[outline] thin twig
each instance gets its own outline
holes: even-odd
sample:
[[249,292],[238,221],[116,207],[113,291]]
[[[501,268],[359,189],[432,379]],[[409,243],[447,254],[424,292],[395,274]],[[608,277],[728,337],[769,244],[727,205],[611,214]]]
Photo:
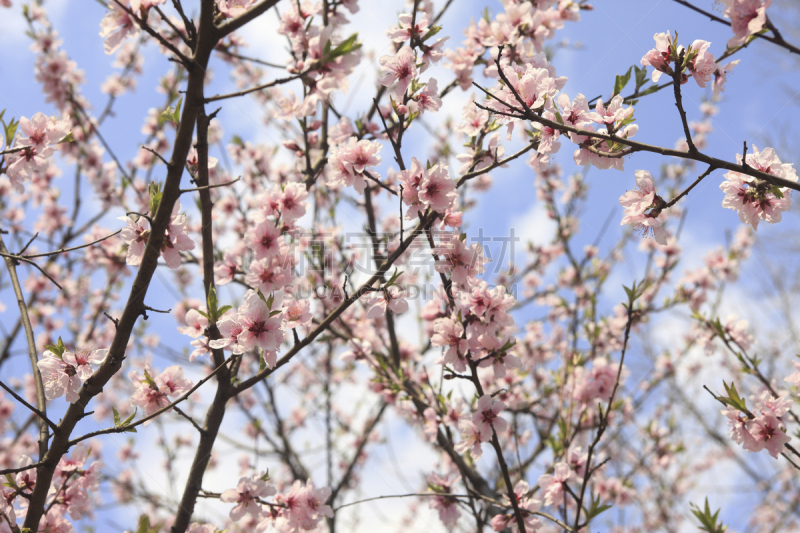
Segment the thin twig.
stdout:
[[265,84],[240,91],[232,93],[205,98],[203,103],[209,103],[225,99],[243,96],[251,93],[269,88],[298,79],[305,75],[308,72],[304,72],[289,77],[277,79]]
[[123,230],[118,230],[118,231],[86,244],[68,248],[62,248],[58,250],[36,254],[29,254],[14,256],[15,258],[22,259],[29,259],[48,256],[55,255],[72,251],[88,247],[108,239],[119,234]]
[[26,401],[12,392],[16,399],[40,416],[39,447],[39,456],[40,460],[47,454],[49,437],[47,425],[54,427],[54,424],[47,419],[46,410],[46,401],[42,376],[38,364],[38,358],[33,330],[14,261],[7,256],[8,252],[0,235],[0,250],[3,254],[20,312],[26,335],[28,347],[28,351],[36,392],[37,409],[33,409]]
[[201,380],[185,393],[171,403],[156,411],[130,424],[117,426],[96,431],[87,434],[69,441],[69,445],[73,446],[83,441],[103,434],[118,433],[124,432],[143,424],[153,419],[184,401],[200,387],[214,376],[224,367],[237,356],[234,354],[217,367],[209,374]]
[[24,398],[20,396],[11,388],[0,381],[0,388],[2,388],[18,401],[34,413],[49,426],[52,430],[57,430],[57,425],[53,422],[47,418],[46,414],[41,411],[27,402]]
[[187,189],[181,189],[180,192],[182,194],[193,192],[221,187],[231,185],[239,181],[242,178],[237,178],[237,179],[227,182],[219,184],[215,184],[198,187]]

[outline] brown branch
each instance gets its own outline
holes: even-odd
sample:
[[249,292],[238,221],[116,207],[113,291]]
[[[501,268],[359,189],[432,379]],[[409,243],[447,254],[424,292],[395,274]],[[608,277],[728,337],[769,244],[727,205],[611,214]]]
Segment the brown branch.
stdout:
[[18,259],[28,259],[48,256],[55,255],[72,251],[88,247],[108,239],[119,234],[123,230],[118,230],[118,231],[96,240],[82,245],[68,248],[62,248],[58,250],[36,254],[29,254],[14,256],[11,257]]
[[26,335],[28,347],[28,353],[35,385],[37,409],[33,409],[28,403],[8,389],[16,399],[38,414],[40,418],[39,429],[39,459],[45,456],[48,449],[49,434],[47,426],[54,424],[47,419],[46,410],[46,401],[42,377],[38,364],[38,358],[33,330],[24,297],[16,270],[15,262],[7,256],[8,252],[0,235],[0,250],[3,254],[20,312]]
[[683,191],[665,205],[664,209],[668,208],[674,205],[683,197],[687,194],[698,184],[714,170],[715,170],[715,166],[709,166],[709,168],[702,174],[689,186]]
[[193,62],[190,64],[185,103],[173,146],[173,151],[164,184],[161,203],[153,219],[152,230],[125,306],[117,324],[117,328],[106,359],[81,388],[78,400],[69,406],[60,423],[45,457],[41,459],[42,465],[37,471],[37,478],[23,526],[35,531],[43,514],[55,470],[62,456],[69,451],[71,433],[84,414],[89,401],[101,392],[106,383],[121,369],[131,334],[144,306],[144,299],[158,264],[160,251],[171,216],[172,209],[180,194],[180,183],[187,155],[191,146],[195,122],[199,109],[202,105],[205,70],[216,41],[213,37],[213,3],[207,0],[201,3],[200,26]]
[[526,147],[502,160],[496,161],[489,166],[483,169],[467,173],[462,176],[459,179],[457,183],[457,188],[464,184],[466,181],[487,173],[506,164],[511,161],[516,159],[538,146],[538,142],[532,142],[526,146]]
[[16,393],[13,389],[1,381],[0,382],[0,388],[2,388],[18,401],[30,410],[55,431],[57,428],[56,424],[47,418],[46,414],[41,411],[33,406],[22,397]]
[[283,78],[277,79],[265,84],[240,91],[211,97],[205,99],[204,102],[209,103],[225,99],[242,96],[292,81],[300,78],[308,72],[304,72],[295,75]]
[[[765,181],[774,185],[800,191],[800,184],[757,170],[745,164],[739,165],[709,156],[699,152],[693,153],[651,145],[608,134],[585,130],[552,121],[534,114],[525,117],[522,110],[516,109],[517,114],[505,113],[474,103],[480,108],[493,113],[504,115],[519,119],[527,119],[564,132],[569,132],[585,136],[625,145],[635,149],[632,151],[642,151],[692,160],[705,163],[720,168],[748,175]],[[474,84],[487,94],[491,94],[488,90],[478,85]]]
[[681,89],[680,89],[682,78],[683,64],[686,50],[685,49],[680,52],[679,58],[675,62],[675,68],[672,76],[675,101],[680,115],[684,132],[688,147],[688,151],[691,153],[697,153],[697,149],[693,142],[690,130],[688,125],[686,113],[683,107],[682,100]]
[[228,186],[240,181],[241,177],[236,179],[228,182],[217,184],[207,185],[199,187],[187,189],[181,189],[180,192],[182,194],[199,191],[222,187]]
[[[185,533],[189,526],[194,508],[211,455],[218,432],[225,414],[227,401],[230,397],[231,379],[236,374],[235,370],[227,369],[220,373],[214,399],[207,412],[201,435],[171,532],[176,533]],[[214,284],[214,243],[213,239],[212,204],[209,186],[208,151],[208,127],[215,114],[206,115],[202,102],[198,107],[197,124],[197,143],[198,169],[196,181],[199,186],[203,264],[203,280],[205,295],[208,302],[210,292],[216,290]],[[217,340],[222,338],[215,322],[210,322],[207,328],[208,340]],[[212,358],[218,366],[224,359],[223,349],[212,349]]]
[[219,39],[228,35],[256,18],[277,4],[279,0],[265,0],[255,5],[239,16],[221,25],[214,28],[216,37]]
[[132,423],[125,425],[116,426],[95,431],[76,438],[69,441],[69,446],[73,446],[85,440],[106,434],[120,433],[129,431],[129,430],[152,420],[176,406],[184,401],[203,385],[224,368],[227,364],[233,360],[235,356],[232,355],[221,364],[214,369],[210,374],[200,380],[189,390],[171,403],[152,413]]
[[[797,47],[785,41],[777,31],[768,23],[767,27],[772,30],[775,36],[771,36],[759,33],[753,34],[756,37],[766,40],[784,48],[792,53],[800,54],[800,48]],[[672,0],[687,7],[692,10],[708,17],[710,20],[731,26],[731,22],[695,6],[686,0]]]

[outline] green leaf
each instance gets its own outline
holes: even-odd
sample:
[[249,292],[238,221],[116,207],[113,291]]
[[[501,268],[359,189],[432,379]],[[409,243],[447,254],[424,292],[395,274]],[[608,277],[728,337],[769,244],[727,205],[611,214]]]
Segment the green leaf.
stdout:
[[627,70],[626,74],[622,75],[616,75],[614,87],[614,91],[612,96],[619,94],[623,88],[627,85],[631,77],[631,73],[633,66]]
[[263,354],[259,354],[259,373],[267,368],[267,366],[264,356],[263,358]]
[[271,311],[269,317],[270,315],[270,319],[271,318],[282,313],[284,311],[280,310],[273,310],[275,311]]
[[18,126],[20,123],[12,118],[7,125],[4,121],[0,121],[3,124],[6,142],[6,146],[10,146],[12,142]]
[[209,292],[207,299],[207,303],[209,311],[217,309],[217,296],[215,287],[212,285]]
[[229,310],[233,307],[230,305],[225,305],[218,309],[217,319],[223,315]]
[[136,533],[151,533],[151,529],[149,517],[147,514],[142,514],[139,518],[138,522],[137,527]]
[[134,412],[130,415],[123,421],[121,425],[125,426],[131,423],[138,411],[138,407],[136,407]]
[[403,275],[403,272],[398,270],[396,267],[395,270],[390,278],[384,285],[384,287],[387,287],[393,285],[399,277]]
[[65,143],[74,142],[75,140],[72,135],[72,133],[70,130],[60,141],[59,139],[58,144],[63,143]]
[[173,113],[173,121],[176,125],[179,123],[180,119],[180,115],[182,103],[182,96],[178,101],[176,105],[175,109]]
[[720,511],[719,509],[714,513],[712,514],[706,496],[704,507],[702,510],[693,503],[690,504],[691,510],[694,515],[701,523],[700,529],[709,533],[724,533],[728,527],[721,523],[717,523]]
[[121,419],[119,412],[112,405],[112,410],[114,422],[115,427],[119,427]]
[[143,371],[144,375],[144,379],[147,384],[153,389],[158,389],[158,387],[155,382],[146,370]]
[[646,67],[639,67],[635,65],[633,66],[635,73],[635,81],[637,92],[640,87],[644,86],[647,82],[647,71]]
[[613,505],[608,504],[604,505],[600,505],[600,500],[601,502],[599,495],[595,500],[595,496],[591,496],[590,509],[584,509],[586,514],[587,520],[590,520],[597,516],[601,514],[605,511],[613,507]]
[[167,107],[161,114],[159,117],[159,125],[163,124],[165,121],[171,123],[177,127],[179,123],[180,119],[180,112],[182,104],[182,98],[180,98],[174,108],[171,106]]
[[[358,33],[354,33],[338,45],[332,50],[328,50],[328,52],[323,54],[321,61],[323,63],[332,61],[339,57],[340,57],[355,51],[361,48],[362,44],[357,41]],[[330,48],[330,41],[327,42],[326,47]]]
[[161,200],[163,196],[163,192],[161,189],[161,183],[153,181],[148,186],[149,204],[150,214],[155,215],[160,204]]
[[436,25],[429,29],[429,31],[423,36],[421,40],[424,42],[425,41],[439,33],[442,29],[442,26]]
[[659,86],[654,84],[649,87],[639,94],[639,96],[643,96],[654,93],[655,92],[659,90]]

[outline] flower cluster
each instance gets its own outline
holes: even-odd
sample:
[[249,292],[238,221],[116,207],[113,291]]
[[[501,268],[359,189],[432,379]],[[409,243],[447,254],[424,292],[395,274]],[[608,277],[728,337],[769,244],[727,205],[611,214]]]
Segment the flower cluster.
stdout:
[[621,225],[630,224],[634,226],[636,230],[641,232],[646,236],[653,235],[657,243],[665,246],[667,242],[667,234],[661,224],[660,217],[666,204],[662,198],[655,193],[655,188],[651,174],[644,170],[637,170],[635,174],[637,189],[625,193],[619,198],[619,202],[623,206],[625,215],[621,221]]
[[681,83],[687,83],[688,76],[683,70],[688,70],[699,87],[705,88],[708,82],[713,81],[712,88],[715,96],[723,92],[727,76],[739,62],[739,60],[732,61],[724,65],[717,62],[714,55],[708,50],[712,43],[702,40],[696,40],[687,48],[677,44],[669,32],[654,34],[656,48],[646,53],[640,61],[643,66],[651,66],[655,69],[652,74],[652,79],[654,83],[658,81],[662,73],[673,76],[676,70],[681,73]]
[[720,411],[728,418],[729,434],[734,442],[742,445],[745,450],[752,452],[756,452],[766,449],[771,456],[777,459],[784,447],[792,438],[781,428],[786,426],[779,419],[789,411],[792,401],[786,397],[775,397],[768,391],[764,391],[756,402],[756,410],[758,414],[746,413],[731,407]]
[[379,143],[367,140],[359,140],[355,137],[350,137],[347,143],[343,143],[331,149],[331,154],[329,158],[331,173],[328,177],[327,184],[334,186],[353,186],[359,194],[363,194],[366,185],[365,172],[375,179],[381,179],[378,173],[368,167],[380,166],[381,158],[378,154],[383,146]]
[[271,296],[268,300],[260,293],[250,290],[244,295],[244,302],[236,312],[229,312],[217,323],[222,339],[209,342],[210,348],[219,349],[223,348],[238,354],[257,348],[264,350],[264,359],[269,367],[274,366],[277,359],[277,352],[284,338],[285,327],[282,323],[281,294],[277,296]]
[[19,125],[22,135],[17,135],[11,148],[17,150],[6,155],[7,168],[6,173],[13,187],[20,193],[24,192],[23,182],[30,181],[36,172],[44,172],[49,164],[48,158],[54,153],[55,147],[65,139],[70,131],[70,123],[55,116],[47,117],[39,111],[30,119],[24,116],[20,118]]
[[130,404],[143,410],[147,416],[163,408],[192,388],[193,383],[184,377],[183,370],[180,366],[175,365],[167,368],[153,379],[153,371],[146,367],[141,375],[138,371],[131,371],[128,376],[135,386],[135,391],[130,400]]
[[[180,213],[181,209],[180,199],[174,205],[171,216],[170,222],[166,230],[160,253],[168,267],[176,270],[181,264],[180,252],[195,249],[195,243],[189,235],[186,215]],[[121,232],[120,237],[127,246],[126,264],[131,265],[140,265],[143,258],[146,246],[151,232],[148,219],[141,216],[135,219],[129,215],[118,218],[128,224]]]
[[102,363],[108,353],[107,349],[90,350],[86,349],[73,351],[67,350],[60,341],[58,346],[49,346],[37,364],[42,376],[46,399],[52,400],[65,395],[68,403],[75,403],[79,398],[78,393],[83,382],[91,376],[94,371],[93,364],[98,365]]
[[[288,492],[279,493],[275,487],[266,483],[267,476],[241,477],[236,488],[225,490],[220,497],[221,502],[238,504],[230,511],[231,520],[238,523],[247,515],[251,516],[257,531],[269,531],[273,530],[290,532],[314,530],[321,520],[334,517],[330,506],[325,503],[331,494],[331,489],[327,487],[317,489],[311,480],[304,484],[300,481],[295,481]],[[264,501],[274,495],[273,502]]]
[[[788,188],[774,186],[764,181],[732,171],[725,174],[726,181],[720,184],[720,188],[726,195],[722,203],[723,207],[736,210],[741,221],[746,224],[751,224],[753,229],[757,229],[759,221],[774,223],[781,222],[783,211],[788,211],[791,206],[791,192]],[[748,154],[744,159],[744,163],[752,168],[790,181],[797,182],[798,178],[792,164],[782,163],[772,148],[767,148],[760,152],[754,144],[752,154]],[[737,163],[742,164],[743,160],[741,154],[737,154]]]

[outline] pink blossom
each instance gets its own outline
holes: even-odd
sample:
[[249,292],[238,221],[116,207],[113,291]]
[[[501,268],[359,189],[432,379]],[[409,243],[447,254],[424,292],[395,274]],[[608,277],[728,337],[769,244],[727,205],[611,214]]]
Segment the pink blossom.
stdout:
[[[113,0],[110,0],[108,7],[110,12],[105,15],[100,24],[101,30],[99,35],[104,38],[104,47],[105,53],[109,55],[114,53],[128,36],[135,37],[139,35],[139,27],[135,20],[131,17],[123,7],[119,5]],[[122,1],[122,4],[135,12],[129,2]]]
[[411,82],[417,75],[417,69],[413,50],[409,46],[404,46],[394,56],[388,55],[382,56],[379,61],[384,73],[383,77],[379,79],[379,83],[387,87],[396,81],[395,94],[396,99],[402,102],[407,89]]
[[479,427],[469,420],[461,420],[459,423],[459,429],[461,432],[461,441],[454,446],[455,451],[462,454],[469,450],[472,458],[476,460],[480,458],[482,454],[482,449],[481,444],[483,441]]
[[130,400],[131,405],[142,408],[147,416],[165,407],[171,403],[170,398],[175,399],[189,390],[193,386],[192,382],[183,376],[183,370],[180,366],[174,365],[165,370],[153,380],[148,369],[144,369],[144,375],[140,375],[137,371],[131,371],[128,375],[136,389]]
[[697,84],[702,88],[705,88],[707,83],[711,80],[718,68],[714,56],[708,50],[711,43],[703,40],[695,40],[689,48],[689,53],[697,52],[689,63],[688,68]]
[[280,212],[285,221],[293,221],[300,218],[306,213],[308,192],[304,183],[288,183],[281,194],[280,201]]
[[242,14],[246,11],[254,4],[255,0],[216,0],[216,4],[220,13],[226,18],[235,18]]
[[377,154],[382,148],[382,144],[365,140],[359,140],[354,136],[349,138],[348,142],[334,147],[329,158],[330,173],[327,180],[329,185],[335,185],[354,186],[358,194],[363,194],[366,184],[362,173],[369,167],[374,167],[380,165],[381,159]]
[[656,44],[656,48],[649,51],[640,61],[643,66],[651,66],[655,69],[652,75],[652,80],[655,84],[659,79],[663,72],[671,76],[674,72],[670,65],[674,45],[672,39],[670,32],[665,33],[656,33],[654,37]]
[[21,150],[7,155],[7,175],[13,187],[20,193],[25,192],[22,183],[31,180],[37,172],[45,172],[49,164],[48,158],[54,153],[55,147],[69,132],[69,123],[54,116],[48,117],[39,112],[29,119],[24,116],[20,118],[19,125],[22,135],[17,135],[14,140],[13,148],[21,148]]
[[[403,13],[399,15],[399,22],[397,26],[393,27],[386,31],[387,36],[395,43],[402,43],[411,38],[412,31],[411,30],[412,14]],[[419,40],[428,32],[429,26],[427,15],[423,13],[418,13],[416,17],[415,24],[413,31],[413,35]]]
[[[243,329],[236,340],[246,352],[256,346],[266,351],[273,352],[279,348],[284,337],[284,333],[280,316],[272,316],[266,302],[255,292],[251,290],[246,293],[243,304],[239,308],[239,321]],[[281,308],[276,305],[277,309]]]
[[463,338],[464,333],[464,329],[462,324],[448,317],[449,318],[439,318],[434,321],[433,329],[434,334],[431,338],[431,344],[435,346],[448,347],[443,357],[436,363],[445,365],[452,364],[457,372],[462,372],[466,370],[466,362],[464,358],[468,350],[467,340]]
[[447,166],[442,166],[438,163],[426,171],[419,185],[418,195],[419,201],[428,206],[433,210],[441,213],[449,209],[457,197],[456,184],[449,176]]
[[436,112],[441,108],[442,102],[438,95],[438,84],[437,79],[433,78],[428,81],[423,90],[416,94],[413,101],[409,103],[413,112],[417,112],[417,110],[421,116],[427,109]]
[[561,110],[561,115],[565,124],[580,128],[590,123],[591,121],[588,103],[584,95],[579,93],[571,103],[569,97],[566,93],[562,93],[558,96],[557,103]]
[[402,199],[404,204],[410,206],[405,215],[405,220],[410,220],[415,218],[419,215],[420,209],[424,209],[424,205],[419,198],[419,188],[425,174],[425,169],[417,158],[413,157],[410,168],[400,171],[396,175],[397,179],[403,187],[402,190]]
[[788,377],[783,380],[796,386],[800,386],[800,362],[792,361],[792,362],[795,367],[796,371]]
[[300,529],[305,530],[312,530],[324,517],[333,518],[333,512],[330,506],[325,504],[331,493],[331,489],[327,487],[316,489],[312,481],[308,479],[305,488],[300,480],[296,480],[287,494],[278,494],[275,498],[275,502],[283,507],[280,511],[280,517],[285,518],[293,531]]
[[588,118],[598,123],[602,124],[611,125],[624,120],[630,116],[634,111],[633,107],[623,108],[623,99],[621,95],[615,95],[605,108],[602,98],[598,100],[594,112],[588,113]]
[[433,408],[429,407],[423,411],[424,422],[423,425],[423,430],[429,442],[436,443],[438,432],[438,418],[436,412]]
[[637,170],[635,174],[637,189],[625,193],[619,198],[619,202],[622,206],[626,215],[640,215],[652,207],[655,199],[655,188],[651,174],[645,170]]
[[479,134],[482,129],[489,121],[489,112],[479,108],[475,105],[474,94],[472,94],[469,102],[462,108],[462,122],[455,127],[455,131],[463,133],[469,137],[473,137]]
[[200,314],[196,309],[191,309],[186,313],[185,320],[186,326],[177,328],[179,332],[192,338],[197,338],[205,334],[205,329],[208,323],[207,317]]
[[[541,526],[541,521],[535,513],[541,509],[542,501],[525,496],[529,491],[529,487],[526,481],[520,480],[514,487],[514,496],[520,509],[524,522],[526,531],[537,531]],[[516,520],[515,513],[510,513],[495,515],[492,519],[491,523],[493,531],[502,531],[509,527],[512,532],[519,532],[519,525]],[[506,507],[510,507],[510,501],[507,494],[503,494],[503,498],[506,503]]]
[[559,461],[554,468],[554,474],[545,474],[539,477],[538,483],[544,494],[544,505],[548,506],[559,500],[563,491],[563,484],[571,477],[572,472],[568,464]]
[[244,477],[240,478],[237,488],[224,490],[220,496],[220,501],[227,503],[238,503],[230,512],[230,517],[232,521],[237,522],[243,518],[245,514],[249,514],[255,517],[260,517],[262,510],[258,500],[264,498],[274,495],[277,491],[275,487],[269,485],[255,474],[253,477]]
[[376,293],[369,303],[369,308],[367,314],[367,319],[373,319],[382,316],[386,313],[387,309],[396,314],[402,314],[408,310],[408,303],[405,299],[405,291],[400,287],[396,285],[391,285]]
[[475,243],[468,247],[456,234],[442,236],[441,241],[433,251],[439,255],[441,259],[435,263],[436,271],[450,275],[453,282],[463,285],[467,283],[468,278],[476,276],[485,270],[483,252],[481,244]]
[[[771,223],[781,222],[783,211],[787,211],[791,206],[791,191],[787,188],[779,188],[782,198],[776,194],[774,188],[761,180],[732,171],[725,174],[726,181],[720,184],[720,189],[727,194],[722,203],[723,207],[736,210],[742,223],[751,224],[755,230],[761,220]],[[796,182],[798,178],[792,164],[782,164],[772,148],[767,148],[760,152],[754,144],[752,153],[747,155],[746,160],[747,165],[763,172]],[[737,154],[737,163],[742,164],[741,154]]]
[[312,317],[310,310],[310,300],[299,300],[289,299],[285,304],[283,308],[284,328],[287,329],[293,329],[302,326],[307,326],[311,323]]
[[493,431],[500,433],[505,431],[508,426],[506,421],[497,414],[505,409],[505,403],[498,401],[494,401],[490,395],[486,394],[479,398],[476,410],[472,417],[472,422],[479,428],[482,442],[488,442],[492,440]]
[[731,20],[731,27],[735,35],[730,38],[727,45],[730,49],[744,44],[748,37],[762,30],[766,22],[766,10],[771,4],[772,0],[719,0],[725,7],[723,15]]
[[221,335],[221,339],[209,341],[209,346],[213,349],[226,349],[230,350],[235,354],[240,354],[244,352],[245,348],[239,344],[238,339],[244,328],[243,324],[239,322],[238,317],[233,313],[227,313],[218,321],[217,325]]
[[452,492],[452,486],[460,479],[460,475],[453,479],[433,474],[429,477],[428,486],[438,494],[442,494],[430,498],[430,508],[437,510],[440,518],[445,527],[450,528],[454,527],[459,518],[461,513],[457,504],[457,499],[447,495]]
[[786,444],[791,441],[791,437],[784,432],[781,428],[782,424],[778,418],[772,415],[760,416],[748,424],[748,431],[752,435],[759,449],[766,449],[772,457],[777,459]]
[[184,214],[180,214],[181,207],[180,200],[177,200],[174,205],[169,225],[165,233],[161,248],[161,254],[169,268],[176,269],[181,265],[180,252],[195,249],[195,243],[188,234],[188,223]]
[[66,398],[69,403],[75,403],[79,398],[79,392],[82,382],[90,377],[94,371],[91,364],[100,364],[107,354],[108,350],[85,350],[74,352],[67,350],[60,356],[49,350],[44,351],[43,358],[39,360],[37,364],[40,370],[44,384],[46,398],[51,400],[66,394]]
[[280,252],[281,236],[281,229],[273,222],[269,220],[264,220],[248,230],[245,234],[245,242],[249,248],[254,251],[256,259],[261,259],[270,258],[276,255]]
[[727,76],[740,61],[739,59],[732,61],[723,66],[717,64],[717,68],[714,73],[714,80],[712,86],[713,92],[715,96],[719,96],[720,92],[724,92],[724,88],[727,78]]

